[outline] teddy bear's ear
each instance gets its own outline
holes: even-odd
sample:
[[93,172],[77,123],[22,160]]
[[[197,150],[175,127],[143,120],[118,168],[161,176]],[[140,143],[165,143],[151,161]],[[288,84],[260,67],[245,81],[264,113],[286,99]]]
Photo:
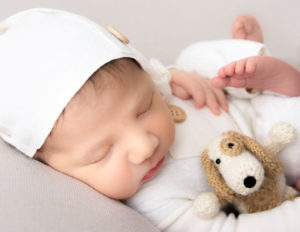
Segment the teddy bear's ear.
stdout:
[[241,138],[241,134],[235,131],[226,131],[228,132],[223,132],[222,135],[224,137],[230,137]]
[[256,156],[262,163],[265,169],[272,173],[281,173],[283,172],[283,168],[281,163],[278,157],[260,144],[260,143],[253,139],[247,136],[242,135],[242,139],[245,146],[247,150],[248,150]]
[[232,201],[235,195],[233,191],[226,184],[224,180],[213,161],[209,158],[208,154],[208,150],[207,149],[202,153],[201,160],[202,166],[206,175],[207,180],[209,185],[211,186],[218,197],[219,197],[222,203],[224,199],[225,200],[229,202],[233,202]]

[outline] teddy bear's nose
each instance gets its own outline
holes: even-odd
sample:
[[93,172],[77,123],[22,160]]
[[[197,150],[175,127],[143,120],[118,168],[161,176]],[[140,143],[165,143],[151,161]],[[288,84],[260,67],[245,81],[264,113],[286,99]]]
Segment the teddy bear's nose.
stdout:
[[256,180],[253,176],[249,176],[244,179],[244,184],[247,188],[251,188],[255,186],[256,182]]

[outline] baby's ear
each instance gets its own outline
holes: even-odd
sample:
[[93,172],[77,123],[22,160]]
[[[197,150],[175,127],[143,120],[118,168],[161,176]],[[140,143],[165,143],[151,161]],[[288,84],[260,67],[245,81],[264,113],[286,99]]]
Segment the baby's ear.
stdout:
[[201,160],[202,166],[205,172],[208,184],[212,187],[217,196],[230,202],[231,202],[235,195],[233,191],[228,187],[213,161],[209,158],[208,153],[208,149],[207,149],[202,153]]

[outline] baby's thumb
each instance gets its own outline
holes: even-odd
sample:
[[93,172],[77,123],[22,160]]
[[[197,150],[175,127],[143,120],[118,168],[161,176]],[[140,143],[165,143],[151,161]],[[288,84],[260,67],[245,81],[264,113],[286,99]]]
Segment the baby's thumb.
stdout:
[[171,86],[172,92],[173,95],[178,97],[182,99],[189,99],[191,96],[184,88],[176,84],[171,82]]

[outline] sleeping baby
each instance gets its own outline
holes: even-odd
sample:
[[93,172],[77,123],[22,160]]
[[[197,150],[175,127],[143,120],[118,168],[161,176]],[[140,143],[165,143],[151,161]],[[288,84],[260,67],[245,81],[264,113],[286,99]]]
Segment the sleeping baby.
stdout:
[[[0,58],[2,65],[0,72],[0,104],[2,111],[0,117],[0,134],[2,138],[28,156],[36,159],[67,175],[74,177],[110,198],[123,200],[146,217],[160,229],[177,231],[182,224],[189,225],[193,224],[193,230],[201,226],[201,230],[210,223],[196,218],[191,212],[191,201],[201,192],[210,190],[200,165],[199,156],[211,139],[228,130],[234,130],[256,138],[257,129],[265,119],[259,113],[261,109],[257,104],[272,98],[276,102],[288,102],[296,107],[299,100],[300,90],[300,73],[283,62],[268,56],[262,40],[262,36],[259,26],[252,16],[240,16],[234,24],[233,40],[216,41],[197,44],[183,52],[176,65],[167,69],[156,60],[150,62],[128,44],[129,40],[112,27],[105,29],[81,16],[59,10],[45,9],[31,9],[12,16],[0,24]],[[211,47],[221,53],[222,59],[209,54]],[[300,173],[291,173],[290,183],[295,184]],[[283,160],[287,167],[300,166],[291,160]],[[284,72],[285,84],[280,81]],[[260,94],[259,90],[266,90],[265,94]],[[270,71],[277,74],[270,77]],[[209,78],[217,76],[210,83]],[[227,95],[220,87],[225,87]],[[259,99],[261,95],[269,99]],[[204,58],[210,56],[211,60]]]

